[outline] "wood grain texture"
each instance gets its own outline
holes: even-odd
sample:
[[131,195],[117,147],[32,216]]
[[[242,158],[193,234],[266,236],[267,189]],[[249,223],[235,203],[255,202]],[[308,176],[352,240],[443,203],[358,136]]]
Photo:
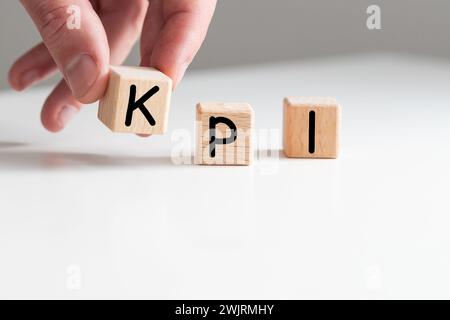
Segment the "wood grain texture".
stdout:
[[[117,66],[111,68],[108,86],[104,98],[99,102],[98,118],[110,129],[114,132],[132,133],[141,134],[163,134],[167,129],[172,89],[172,80],[162,73],[155,69],[151,68]],[[145,106],[155,120],[156,124],[152,127],[139,109],[136,109],[133,113],[132,122],[130,126],[125,125],[126,116],[129,100],[130,88],[131,84],[136,86],[136,101],[140,98],[149,90],[155,86],[159,86],[159,91],[145,102]]]
[[[209,102],[207,103],[199,103],[197,106],[197,114],[196,118],[197,130],[197,146],[195,159],[197,164],[210,165],[250,165],[253,160],[253,145],[252,136],[254,128],[254,112],[251,106],[245,103],[233,103]],[[229,119],[235,124],[236,128],[237,138],[233,143],[223,145],[217,144],[215,148],[216,156],[211,158],[210,151],[210,130],[209,125],[211,117],[224,117]],[[215,135],[217,139],[221,139],[230,137],[232,132],[226,124],[219,123],[216,127]]]
[[[284,118],[283,139],[283,144],[284,152],[287,157],[300,158],[337,158],[339,153],[339,137],[341,117],[341,108],[337,101],[333,98],[311,97],[289,97],[284,99],[283,114]],[[315,118],[314,141],[314,151],[311,152],[310,143],[311,145],[309,122],[311,111],[314,111]]]

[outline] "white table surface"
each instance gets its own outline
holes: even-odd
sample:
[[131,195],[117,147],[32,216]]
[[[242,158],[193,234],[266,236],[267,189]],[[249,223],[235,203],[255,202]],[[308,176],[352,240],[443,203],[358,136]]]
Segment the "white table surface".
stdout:
[[[190,73],[174,95],[168,134],[147,139],[109,132],[96,118],[97,106],[87,106],[62,134],[47,133],[39,123],[40,106],[50,88],[32,90],[25,93],[3,92],[0,96],[0,298],[102,298],[233,299],[350,298],[450,298],[450,62],[403,56],[371,55]],[[252,167],[210,167],[172,164],[171,153],[176,143],[171,134],[194,134],[195,102],[209,100],[242,101],[251,103],[255,108],[257,129],[276,129],[280,132],[282,115],[281,100],[286,95],[321,95],[337,97],[343,107],[342,150],[339,160],[293,160],[263,154]],[[279,150],[280,139],[275,139],[274,150]],[[268,149],[261,143],[260,150]]]

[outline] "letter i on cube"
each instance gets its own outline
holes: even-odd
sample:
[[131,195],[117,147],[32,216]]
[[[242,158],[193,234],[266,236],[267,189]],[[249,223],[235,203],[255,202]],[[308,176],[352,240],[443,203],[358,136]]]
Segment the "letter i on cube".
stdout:
[[341,108],[337,101],[333,98],[311,97],[292,97],[284,99],[284,123],[283,142],[284,152],[287,157],[294,158],[337,158],[339,151],[339,138],[341,115]]

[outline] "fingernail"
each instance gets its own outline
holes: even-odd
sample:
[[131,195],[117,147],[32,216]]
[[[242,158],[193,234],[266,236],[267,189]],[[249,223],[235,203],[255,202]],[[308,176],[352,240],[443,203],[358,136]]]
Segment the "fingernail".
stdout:
[[21,84],[23,88],[29,87],[31,85],[39,79],[39,73],[35,70],[29,70],[22,75],[21,80]]
[[87,93],[96,80],[98,76],[99,71],[97,66],[94,60],[90,55],[86,54],[81,54],[73,59],[65,68],[64,73],[67,82],[73,93],[77,97],[81,97]]
[[78,113],[78,109],[76,107],[69,105],[65,105],[61,110],[58,116],[58,123],[61,127],[65,127],[70,120]]

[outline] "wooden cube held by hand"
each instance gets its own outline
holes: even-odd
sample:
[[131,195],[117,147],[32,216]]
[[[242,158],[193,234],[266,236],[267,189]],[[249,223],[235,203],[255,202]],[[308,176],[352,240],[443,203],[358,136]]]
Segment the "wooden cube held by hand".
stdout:
[[341,108],[335,99],[331,98],[311,97],[301,97],[297,98],[286,98],[284,101],[284,127],[283,140],[284,152],[287,157],[298,158],[337,158],[339,151],[339,137],[341,113]]
[[111,68],[109,81],[106,93],[99,105],[98,118],[109,128],[114,132],[118,132],[142,134],[162,134],[166,131],[167,127],[170,104],[172,89],[172,80],[167,76],[155,69],[151,68],[116,66]]
[[196,163],[207,165],[251,165],[253,158],[253,150],[252,133],[254,125],[254,112],[251,106],[245,103],[214,103],[201,103],[197,105],[197,140]]

